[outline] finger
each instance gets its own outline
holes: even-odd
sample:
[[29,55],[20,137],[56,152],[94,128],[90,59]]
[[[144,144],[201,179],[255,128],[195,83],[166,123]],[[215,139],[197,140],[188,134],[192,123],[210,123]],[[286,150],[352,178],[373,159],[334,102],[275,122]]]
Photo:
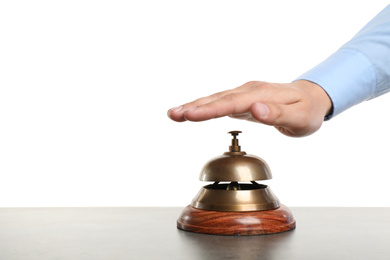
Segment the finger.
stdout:
[[235,119],[244,120],[257,123],[261,123],[259,121],[254,118],[253,117],[251,113],[249,112],[247,113],[240,114],[238,115],[234,114],[228,115],[230,118]]
[[230,118],[244,120],[249,120],[253,119],[253,118],[250,112],[245,112],[247,113],[233,114],[228,115]]
[[180,107],[177,107],[169,109],[167,113],[168,117],[175,121],[180,122],[186,121],[186,120],[183,115],[183,106],[178,106]]
[[200,98],[196,100],[174,108],[168,110],[168,115],[171,119],[175,121],[180,122],[186,121],[186,119],[184,116],[184,112],[195,109],[197,107],[201,105],[206,104],[227,94],[230,90],[226,91],[220,92],[209,96]]
[[208,120],[213,118],[217,118],[233,114],[240,114],[248,112],[250,107],[254,100],[254,96],[250,92],[245,91],[228,94],[224,96],[209,103],[201,105],[195,108],[188,110],[184,112],[184,118],[190,121],[203,121]]
[[172,108],[168,110],[168,115],[171,119],[175,121],[180,122],[186,121],[186,119],[183,114],[187,111],[193,110],[198,107],[209,103],[219,99],[227,95],[240,92],[245,91],[256,85],[257,85],[261,82],[252,81],[244,84],[241,86],[233,89],[227,90],[213,94],[209,96],[200,98],[194,101],[190,102],[178,107]]
[[182,122],[187,120],[184,115],[185,112],[194,110],[200,106],[204,105],[224,97],[225,96],[238,91],[240,91],[236,89],[231,89],[233,90],[228,90],[216,93],[209,96],[200,98],[194,101],[187,103],[183,105],[169,110],[168,112],[168,116],[175,121]]

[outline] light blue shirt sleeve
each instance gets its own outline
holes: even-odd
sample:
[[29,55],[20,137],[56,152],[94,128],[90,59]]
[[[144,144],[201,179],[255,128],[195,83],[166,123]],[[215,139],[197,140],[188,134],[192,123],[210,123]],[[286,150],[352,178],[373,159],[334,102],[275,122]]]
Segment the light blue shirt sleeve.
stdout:
[[333,112],[324,119],[326,120],[337,115],[349,108],[363,101],[374,98],[390,91],[390,4],[376,16],[349,41],[327,59],[315,67],[299,77],[295,80],[303,79],[313,82],[321,86],[327,93],[331,99],[333,104]]

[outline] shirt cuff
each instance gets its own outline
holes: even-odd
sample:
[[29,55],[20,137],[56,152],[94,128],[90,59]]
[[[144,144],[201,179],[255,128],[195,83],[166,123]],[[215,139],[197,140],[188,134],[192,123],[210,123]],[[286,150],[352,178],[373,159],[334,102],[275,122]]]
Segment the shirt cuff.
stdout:
[[323,88],[327,93],[331,99],[333,106],[332,112],[324,118],[328,121],[330,118],[339,114],[349,108],[371,97],[375,91],[376,83],[376,78],[375,71],[372,64],[366,56],[357,50],[351,49],[340,49],[323,62],[299,77],[295,80],[307,80],[315,83]]

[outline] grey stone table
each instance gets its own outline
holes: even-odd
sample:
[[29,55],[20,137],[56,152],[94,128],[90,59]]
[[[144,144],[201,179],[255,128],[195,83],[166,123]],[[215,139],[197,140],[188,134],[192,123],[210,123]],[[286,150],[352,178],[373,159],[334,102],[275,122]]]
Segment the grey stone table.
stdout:
[[176,229],[176,220],[181,210],[180,208],[0,208],[0,260],[25,259],[74,259],[78,260],[89,259],[220,259],[273,259],[277,260],[310,259],[390,259],[390,208],[291,208],[297,222],[297,228],[292,231],[273,235],[253,236],[220,236],[197,234]]

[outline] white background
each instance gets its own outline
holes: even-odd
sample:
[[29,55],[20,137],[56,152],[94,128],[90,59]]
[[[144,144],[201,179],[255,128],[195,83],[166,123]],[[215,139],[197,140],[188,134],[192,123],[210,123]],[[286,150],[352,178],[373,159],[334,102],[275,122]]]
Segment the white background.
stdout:
[[288,138],[268,126],[226,118],[199,123],[175,123],[165,116],[168,109],[199,97],[238,86],[250,80],[289,82],[330,55],[387,5],[387,1],[227,1],[144,0],[140,1],[1,1],[0,6],[0,206],[186,206],[204,184],[198,180],[200,168],[211,158],[229,149],[230,137],[225,133],[231,130],[243,130],[240,141],[243,150],[263,158],[270,164],[274,179],[266,182],[283,203],[289,206],[390,206],[389,121],[390,95],[386,95],[353,108],[325,123],[319,132],[306,138]]

